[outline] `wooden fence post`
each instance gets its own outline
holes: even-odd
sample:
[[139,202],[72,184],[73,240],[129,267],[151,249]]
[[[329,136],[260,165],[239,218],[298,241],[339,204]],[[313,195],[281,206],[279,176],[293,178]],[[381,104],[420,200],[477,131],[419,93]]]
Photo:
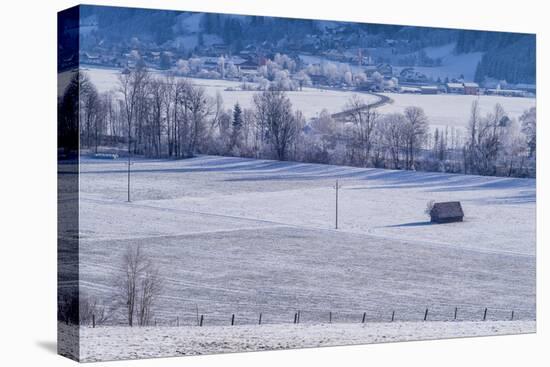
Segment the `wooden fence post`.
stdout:
[[202,327],[203,325],[203,315],[200,316],[199,326]]
[[394,321],[395,311],[392,311],[391,321],[393,322]]
[[485,308],[483,317],[483,321],[486,321],[487,312],[487,308]]
[[258,324],[261,325],[262,319],[262,313],[259,314],[259,319]]
[[296,313],[295,312],[294,319],[294,324],[298,323],[297,322],[297,318],[298,314]]
[[428,313],[428,308],[426,308],[424,316],[424,321],[428,320],[427,319]]
[[457,318],[457,307],[455,307],[454,314],[454,320],[458,319]]
[[329,323],[332,323],[332,311],[329,311]]
[[179,315],[176,319],[176,326],[180,327],[179,326]]
[[94,329],[96,324],[95,319],[95,314],[92,314],[92,325]]
[[513,321],[514,317],[514,310],[512,310],[511,317],[511,321]]
[[232,315],[231,322],[231,326],[235,325],[234,324],[235,319],[235,315],[233,313]]
[[363,315],[362,319],[362,323],[365,323],[366,316],[366,312],[364,312]]

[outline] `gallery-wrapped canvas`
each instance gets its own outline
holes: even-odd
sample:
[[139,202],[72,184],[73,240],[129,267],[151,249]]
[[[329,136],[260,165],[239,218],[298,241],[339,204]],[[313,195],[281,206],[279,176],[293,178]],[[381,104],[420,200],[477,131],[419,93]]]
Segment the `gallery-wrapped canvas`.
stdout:
[[536,35],[528,34],[224,14],[81,5],[58,13],[58,353],[79,361],[94,361],[298,348],[536,332],[535,264],[536,242]]

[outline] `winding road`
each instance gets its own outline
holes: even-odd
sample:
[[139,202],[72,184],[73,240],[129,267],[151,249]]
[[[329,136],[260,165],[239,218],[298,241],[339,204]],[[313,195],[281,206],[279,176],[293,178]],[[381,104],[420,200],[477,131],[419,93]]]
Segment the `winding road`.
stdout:
[[337,120],[344,119],[349,115],[354,112],[368,108],[372,108],[372,109],[380,107],[386,104],[393,103],[393,101],[390,97],[378,93],[368,92],[360,92],[360,93],[372,95],[376,96],[379,100],[371,104],[367,104],[364,106],[359,108],[346,110],[336,113],[331,115],[332,118]]

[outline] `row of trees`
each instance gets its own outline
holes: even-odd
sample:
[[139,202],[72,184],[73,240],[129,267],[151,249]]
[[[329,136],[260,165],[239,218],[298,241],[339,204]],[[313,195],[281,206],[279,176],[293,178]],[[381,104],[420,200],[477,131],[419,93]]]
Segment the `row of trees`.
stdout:
[[495,105],[494,110],[485,116],[481,116],[478,102],[474,101],[472,105],[468,130],[469,137],[463,149],[464,153],[464,172],[485,175],[502,175],[513,176],[524,175],[528,158],[534,158],[536,153],[536,111],[534,107],[524,112],[517,121],[509,118],[500,104]]
[[345,117],[336,120],[325,111],[307,125],[301,112],[293,109],[292,103],[284,91],[271,88],[254,94],[251,108],[243,108],[238,104],[227,110],[220,95],[213,97],[206,94],[204,90],[181,78],[152,76],[146,69],[137,69],[120,76],[118,89],[100,95],[85,74],[80,75],[80,96],[81,146],[96,152],[103,146],[125,148],[129,155],[135,154],[156,157],[186,158],[198,153],[350,165],[356,166],[470,173],[474,174],[522,176],[535,174],[527,169],[533,166],[536,143],[536,109],[529,110],[518,120],[509,119],[501,105],[496,105],[494,111],[482,117],[477,102],[473,103],[467,135],[463,136],[455,129],[430,131],[428,118],[421,108],[412,106],[400,113],[380,114],[357,96],[353,96],[345,107]]

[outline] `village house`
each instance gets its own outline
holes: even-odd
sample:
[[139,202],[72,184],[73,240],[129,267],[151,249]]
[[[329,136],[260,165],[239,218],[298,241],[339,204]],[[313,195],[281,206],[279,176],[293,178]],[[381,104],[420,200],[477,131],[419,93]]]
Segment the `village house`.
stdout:
[[465,82],[464,84],[463,82],[464,90],[464,94],[469,95],[478,95],[479,93],[479,86],[477,83],[471,82]]
[[399,75],[400,79],[406,82],[417,83],[425,83],[428,81],[428,77],[424,74],[413,69],[415,68],[407,67],[402,69]]
[[393,69],[391,65],[387,63],[380,63],[382,64],[378,64],[377,67],[379,73],[386,77],[390,77],[393,76]]
[[439,89],[438,88],[437,86],[420,86],[421,94],[438,94]]
[[253,76],[258,74],[258,68],[261,64],[255,60],[257,58],[250,58],[246,60],[245,60],[235,63],[240,73],[244,75],[249,75]]
[[464,85],[461,83],[447,83],[446,86],[447,93],[462,94],[464,94]]

